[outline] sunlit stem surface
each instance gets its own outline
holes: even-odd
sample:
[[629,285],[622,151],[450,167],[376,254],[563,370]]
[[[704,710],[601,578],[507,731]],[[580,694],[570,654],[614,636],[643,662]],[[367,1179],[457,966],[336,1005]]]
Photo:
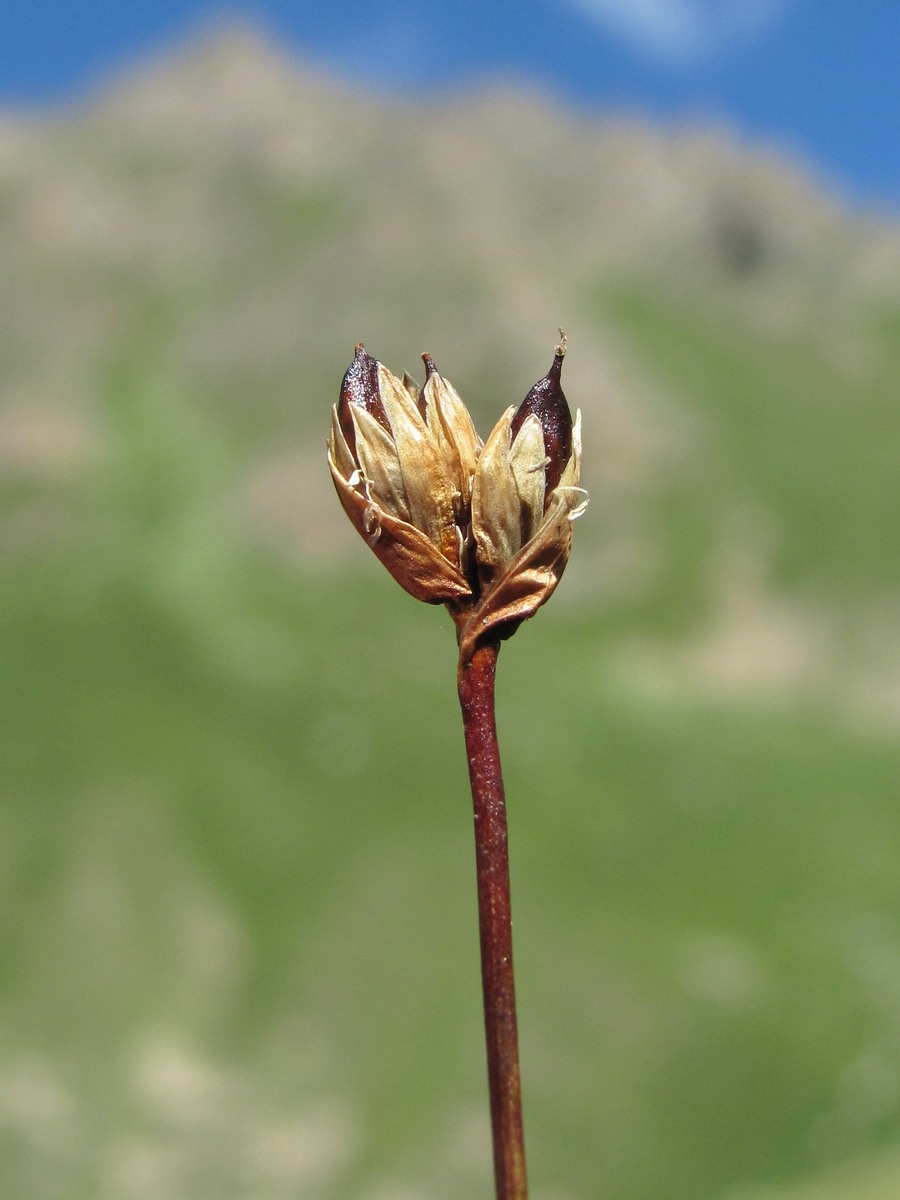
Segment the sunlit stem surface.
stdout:
[[517,1028],[513,970],[509,866],[506,809],[495,719],[495,674],[500,641],[483,642],[469,659],[460,661],[458,682],[473,799],[483,992],[496,1193],[497,1200],[528,1200],[521,1102]]

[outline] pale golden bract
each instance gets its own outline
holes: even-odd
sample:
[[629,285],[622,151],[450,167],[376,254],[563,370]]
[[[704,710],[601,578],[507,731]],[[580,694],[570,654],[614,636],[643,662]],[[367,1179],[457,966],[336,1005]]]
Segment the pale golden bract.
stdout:
[[[581,467],[581,413],[572,424],[561,388],[555,397],[571,430],[571,452],[553,489],[546,491],[548,459],[541,419],[532,411],[512,434],[515,409],[508,409],[483,445],[459,396],[426,356],[427,380],[420,394],[408,375],[401,380],[366,354],[361,345],[345,378],[339,404],[333,407],[328,459],[338,496],[353,524],[398,582],[420,600],[447,604],[457,623],[462,653],[470,653],[485,634],[506,635],[548,599],[562,574],[571,548],[572,523],[585,509],[588,495],[579,487]],[[564,346],[560,346],[555,361],[557,383]]]

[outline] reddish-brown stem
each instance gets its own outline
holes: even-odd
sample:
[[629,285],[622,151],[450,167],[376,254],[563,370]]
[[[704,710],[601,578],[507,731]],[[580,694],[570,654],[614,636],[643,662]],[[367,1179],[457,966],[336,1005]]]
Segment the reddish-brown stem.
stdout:
[[504,791],[495,721],[494,687],[499,641],[482,643],[470,658],[459,662],[458,683],[474,807],[477,883],[488,1073],[497,1200],[528,1200],[522,1118],[513,968],[507,826]]

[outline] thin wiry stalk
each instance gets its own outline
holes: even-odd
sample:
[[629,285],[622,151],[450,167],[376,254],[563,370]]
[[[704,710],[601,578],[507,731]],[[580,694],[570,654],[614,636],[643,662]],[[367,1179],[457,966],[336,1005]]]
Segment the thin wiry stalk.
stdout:
[[482,642],[470,657],[460,659],[458,683],[474,808],[477,884],[485,1023],[496,1193],[497,1200],[528,1200],[521,1102],[517,1028],[513,968],[507,823],[504,791],[495,720],[495,677],[499,640]]

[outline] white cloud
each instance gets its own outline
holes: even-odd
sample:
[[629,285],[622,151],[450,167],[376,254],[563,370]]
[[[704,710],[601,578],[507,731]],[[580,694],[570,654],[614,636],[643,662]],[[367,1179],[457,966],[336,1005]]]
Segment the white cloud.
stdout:
[[784,0],[568,0],[576,7],[647,54],[671,62],[687,64],[716,55],[734,44],[746,41],[772,27],[783,16]]

